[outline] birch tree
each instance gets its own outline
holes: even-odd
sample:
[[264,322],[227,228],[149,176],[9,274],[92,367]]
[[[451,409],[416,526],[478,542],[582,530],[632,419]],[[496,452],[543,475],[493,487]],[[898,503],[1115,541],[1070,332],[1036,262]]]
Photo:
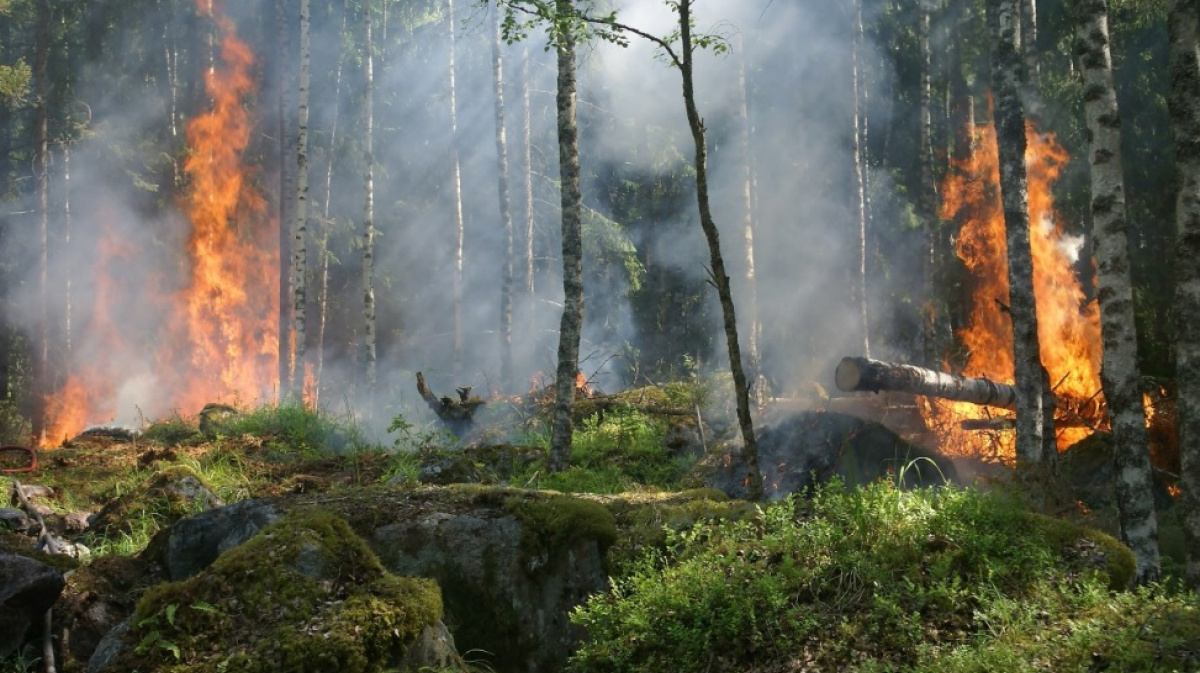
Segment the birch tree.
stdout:
[[365,198],[362,229],[362,251],[363,325],[361,353],[364,382],[368,394],[374,391],[376,384],[376,309],[373,266],[375,230],[374,223],[374,163],[373,146],[374,124],[374,80],[372,20],[372,11],[369,2],[364,5],[364,52],[363,56],[364,78],[364,160],[365,164],[364,191]]
[[740,95],[736,112],[738,118],[737,139],[742,164],[739,168],[739,196],[742,221],[743,249],[748,313],[749,317],[747,335],[749,366],[756,406],[760,408],[765,405],[769,395],[767,380],[762,371],[760,346],[761,326],[759,315],[755,244],[754,176],[754,159],[751,147],[752,128],[749,112],[749,87],[747,78],[745,42],[738,33],[734,47],[738,57],[738,91]]
[[1200,587],[1200,334],[1197,330],[1200,320],[1200,256],[1200,35],[1198,31],[1200,12],[1194,0],[1173,0],[1168,21],[1169,31],[1171,88],[1169,100],[1178,175],[1176,205],[1177,240],[1176,251],[1175,319],[1176,329],[1175,342],[1176,376],[1185,542],[1187,551],[1186,576],[1188,585],[1194,589]]
[[291,390],[302,400],[304,392],[306,353],[307,283],[306,284],[307,257],[308,175],[308,138],[310,67],[310,0],[300,0],[300,55],[298,93],[298,114],[296,190],[296,214],[292,255],[292,307],[294,350]]
[[1156,580],[1160,574],[1157,528],[1149,458],[1149,442],[1140,387],[1128,240],[1119,112],[1112,71],[1106,0],[1076,0],[1076,47],[1085,81],[1084,100],[1088,131],[1093,235],[1097,268],[1097,294],[1101,317],[1103,354],[1101,378],[1112,424],[1114,470],[1122,539],[1134,551],[1138,565],[1136,579],[1140,585]]
[[454,0],[447,0],[449,56],[449,111],[451,139],[451,174],[453,195],[454,263],[452,297],[454,326],[453,349],[453,370],[457,380],[461,375],[464,347],[463,320],[464,270],[464,252],[465,234],[461,178],[460,143],[457,120],[456,63],[456,34]]
[[853,38],[851,67],[853,102],[853,174],[854,178],[853,207],[856,225],[857,268],[856,301],[858,312],[862,352],[865,357],[870,357],[870,343],[867,270],[868,246],[867,236],[866,177],[867,168],[864,161],[863,120],[862,90],[865,85],[861,82],[863,33],[861,0],[852,0],[853,22]]
[[496,11],[493,15],[493,26],[492,45],[496,136],[495,138],[498,162],[498,188],[499,210],[504,242],[501,279],[501,311],[500,338],[501,384],[505,390],[512,391],[516,386],[513,376],[512,331],[514,280],[514,237],[509,184],[508,150],[504,96],[504,84],[500,13]]
[[32,422],[34,436],[44,440],[46,417],[46,396],[49,392],[49,318],[47,313],[49,272],[49,179],[50,137],[49,133],[50,99],[49,67],[51,32],[51,11],[50,0],[38,0],[36,8],[36,22],[34,79],[36,100],[34,124],[34,166],[38,198],[38,267],[37,286],[38,298],[37,334],[33,364],[34,380]]
[[1046,448],[1053,440],[1053,432],[1046,434],[1047,414],[1053,414],[1044,395],[1046,374],[1041,364],[1035,305],[1025,162],[1026,137],[1024,105],[1021,96],[1023,66],[1019,38],[1020,18],[1018,0],[997,0],[986,5],[988,27],[992,40],[991,71],[995,102],[994,124],[996,129],[1000,167],[1000,187],[1005,224],[1010,288],[1009,307],[1014,339],[1015,386],[1017,390],[1016,425],[1016,449],[1018,469],[1024,470],[1041,462]]

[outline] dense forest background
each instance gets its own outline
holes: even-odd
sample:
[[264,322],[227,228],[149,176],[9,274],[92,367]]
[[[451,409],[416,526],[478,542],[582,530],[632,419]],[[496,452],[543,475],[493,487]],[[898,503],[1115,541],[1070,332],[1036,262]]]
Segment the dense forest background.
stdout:
[[[292,315],[285,281],[295,217],[301,12],[296,2],[5,0],[0,9],[0,384],[9,430],[49,426],[71,406],[75,426],[194,412],[207,401],[273,399],[282,389],[277,361]],[[496,7],[467,0],[317,0],[311,3],[307,219],[308,390],[323,406],[394,411],[416,399],[412,374],[423,370],[438,391],[467,385],[497,393],[521,392],[552,377],[562,294],[553,51],[541,33],[496,49]],[[963,149],[965,125],[990,119],[988,57],[982,2],[968,0],[825,2],[708,0],[695,6],[696,26],[729,47],[698,53],[696,96],[708,130],[713,202],[746,337],[754,339],[763,387],[780,396],[809,395],[814,381],[827,388],[835,360],[870,347],[875,357],[953,367],[967,356],[949,340],[929,345],[965,326],[973,280],[953,254],[956,223],[940,217],[937,191]],[[707,254],[695,207],[691,142],[676,72],[643,40],[620,46],[597,39],[580,44],[579,126],[583,174],[586,308],[580,369],[606,391],[723,366],[722,317],[706,273]],[[1169,118],[1166,7],[1157,0],[1110,1],[1114,65],[1121,112],[1141,366],[1145,376],[1169,379],[1175,183]],[[247,140],[237,155],[236,205],[217,218],[241,243],[212,249],[223,269],[247,263],[229,285],[200,297],[204,306],[246,294],[232,318],[192,311],[207,328],[187,323],[178,307],[194,300],[200,180],[187,163],[199,155],[189,125],[218,107],[205,75],[229,70],[231,34],[248,45],[247,87],[235,94]],[[1055,185],[1057,219],[1079,250],[1087,250],[1090,199],[1080,70],[1072,47],[1076,29],[1069,2],[1044,0],[1036,6],[1037,128],[1054,135],[1072,159]],[[373,166],[379,388],[362,383],[364,210],[367,167]],[[500,58],[514,241],[510,254],[501,221],[496,58]],[[668,36],[678,18],[659,0],[616,2],[621,22]],[[515,268],[512,381],[500,380],[502,293],[507,262]],[[457,262],[455,164],[461,164],[462,263]],[[1076,270],[1088,293],[1095,273],[1088,254],[1077,254]],[[219,360],[247,360],[247,374],[200,352],[199,340],[218,347]],[[747,280],[746,231],[753,233],[754,283]]]

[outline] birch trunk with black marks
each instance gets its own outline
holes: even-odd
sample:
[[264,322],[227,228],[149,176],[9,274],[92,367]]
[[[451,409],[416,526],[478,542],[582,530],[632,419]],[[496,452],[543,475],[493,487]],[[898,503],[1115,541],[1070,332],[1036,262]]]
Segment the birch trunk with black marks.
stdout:
[[1040,361],[1033,279],[1033,273],[1025,163],[1026,127],[1021,92],[1023,67],[1018,36],[1020,24],[1019,0],[998,0],[986,3],[987,21],[992,44],[991,66],[992,86],[995,93],[995,125],[999,152],[1001,197],[1005,223],[1010,287],[1009,306],[1013,330],[1015,382],[1017,392],[1016,451],[1018,469],[1033,466],[1041,462],[1046,445],[1054,440],[1053,433],[1046,437],[1046,415],[1052,413],[1044,397],[1044,371]]
[[283,0],[275,0],[277,43],[276,48],[278,87],[277,99],[279,166],[278,202],[279,214],[279,243],[278,396],[281,401],[290,394],[291,376],[294,365],[294,344],[290,309],[292,305],[291,289],[292,275],[291,251],[294,220],[292,211],[295,196],[291,188],[293,157],[290,151],[288,139],[292,136],[289,122],[290,112],[287,93],[291,84],[290,55],[287,22],[287,11],[288,3]]
[[310,0],[300,0],[300,54],[298,94],[296,197],[296,212],[292,258],[292,308],[294,349],[291,390],[299,399],[303,399],[306,374],[307,264],[308,173],[308,143],[310,64]]
[[454,0],[447,0],[449,51],[449,105],[451,141],[452,183],[454,210],[454,265],[452,285],[452,306],[454,324],[453,349],[453,371],[456,380],[461,378],[464,349],[463,304],[464,282],[464,252],[465,234],[461,177],[460,144],[457,121],[456,82],[456,33]]
[[936,366],[942,358],[941,346],[937,337],[938,329],[937,322],[944,312],[939,309],[936,297],[937,238],[936,195],[933,172],[932,129],[933,124],[932,105],[932,55],[930,43],[930,0],[919,0],[918,37],[920,56],[919,111],[919,188],[917,204],[923,227],[922,274],[922,356],[926,366]]
[[573,433],[573,411],[584,305],[582,269],[582,202],[576,105],[576,36],[565,18],[576,16],[572,0],[555,0],[555,12],[559,25],[555,38],[558,73],[556,100],[561,189],[562,251],[564,297],[558,344],[554,411],[548,468],[552,471],[563,471],[569,466]]
[[361,349],[362,367],[366,394],[373,392],[376,386],[376,309],[373,264],[375,231],[374,224],[374,166],[373,143],[374,121],[374,88],[372,22],[370,4],[364,7],[365,28],[364,57],[364,112],[365,128],[364,147],[365,175],[365,200],[362,232],[363,260],[362,270],[363,292],[363,329]]
[[1175,145],[1178,186],[1176,205],[1177,234],[1175,304],[1176,333],[1175,342],[1176,376],[1185,542],[1187,552],[1186,577],[1188,585],[1194,589],[1200,587],[1200,329],[1200,265],[1196,262],[1200,257],[1200,35],[1198,31],[1200,12],[1194,0],[1173,0],[1169,16],[1171,88],[1169,102]]
[[523,48],[521,76],[522,104],[522,131],[524,214],[524,239],[523,266],[524,266],[522,323],[526,329],[526,338],[532,338],[536,323],[535,308],[535,300],[536,294],[534,228],[535,223],[533,189],[531,101],[530,73],[529,69],[530,59],[528,47]]
[[1028,118],[1037,119],[1041,113],[1040,72],[1040,58],[1037,48],[1037,0],[1019,0],[1021,17],[1020,38],[1021,52],[1025,73],[1025,95]]
[[1134,553],[1138,562],[1136,581],[1143,585],[1159,578],[1160,568],[1157,528],[1149,455],[1149,441],[1141,392],[1127,228],[1127,220],[1121,142],[1121,124],[1112,70],[1106,0],[1076,0],[1076,47],[1085,80],[1084,99],[1090,153],[1091,207],[1103,349],[1101,377],[1112,425],[1114,470],[1122,539]]
[[508,150],[504,96],[504,84],[500,14],[497,10],[493,15],[493,26],[492,45],[495,105],[496,145],[498,161],[498,187],[499,209],[504,241],[504,256],[502,263],[500,308],[501,318],[499,347],[501,367],[500,378],[503,389],[509,391],[516,390],[513,370],[512,335],[514,280],[514,236],[509,181]]

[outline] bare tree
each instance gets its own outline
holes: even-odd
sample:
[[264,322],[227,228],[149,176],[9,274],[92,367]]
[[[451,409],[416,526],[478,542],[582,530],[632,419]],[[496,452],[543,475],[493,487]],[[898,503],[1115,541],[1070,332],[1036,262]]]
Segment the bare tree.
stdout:
[[1026,135],[1024,107],[1021,96],[1023,66],[1019,41],[1020,16],[1018,4],[1021,0],[997,0],[987,3],[987,19],[992,41],[991,71],[996,103],[994,121],[998,144],[1002,203],[1005,221],[1010,289],[1009,308],[1013,329],[1015,376],[1017,395],[1016,422],[1018,468],[1024,470],[1042,461],[1047,446],[1053,442],[1053,431],[1046,437],[1046,423],[1053,413],[1044,395],[1046,375],[1040,359],[1034,291],[1025,165]]
[[747,341],[749,364],[749,378],[753,381],[752,385],[756,406],[761,407],[765,405],[769,395],[767,380],[762,371],[760,347],[761,325],[759,314],[756,268],[755,239],[754,159],[751,144],[752,128],[749,111],[749,88],[746,70],[746,48],[740,32],[736,37],[734,49],[738,56],[738,90],[740,97],[737,104],[738,127],[737,132],[741,164],[739,168],[740,193],[742,221],[743,247],[748,315]]
[[496,139],[498,163],[498,188],[499,210],[505,246],[501,277],[501,314],[500,337],[501,385],[508,391],[514,390],[512,344],[512,330],[514,282],[514,237],[509,184],[508,153],[504,97],[504,83],[500,15],[498,11],[493,14],[493,33],[492,37]]
[[298,398],[303,399],[306,370],[307,266],[308,170],[308,143],[310,63],[310,0],[300,0],[300,62],[298,92],[298,114],[296,190],[296,214],[292,255],[292,308],[294,348],[291,389]]
[[556,19],[554,37],[558,68],[556,101],[561,189],[560,197],[562,217],[562,252],[564,301],[560,327],[555,388],[556,393],[550,452],[550,470],[561,471],[569,467],[573,427],[572,413],[575,394],[584,306],[582,267],[582,201],[577,124],[576,41],[575,28],[570,22],[577,16],[572,0],[555,0],[554,10]]
[[1173,0],[1169,16],[1171,88],[1169,103],[1175,146],[1178,186],[1176,205],[1177,236],[1176,255],[1175,318],[1176,328],[1175,343],[1176,375],[1185,541],[1187,552],[1186,579],[1193,589],[1200,587],[1200,331],[1200,266],[1194,261],[1200,258],[1200,35],[1198,31],[1200,13],[1194,0]]
[[1113,79],[1106,0],[1076,0],[1076,47],[1085,80],[1084,100],[1090,152],[1091,206],[1097,275],[1097,292],[1102,324],[1103,359],[1101,377],[1112,423],[1116,493],[1123,541],[1134,551],[1138,565],[1136,577],[1140,585],[1156,580],[1160,574],[1157,527],[1149,459],[1149,442],[1140,387],[1133,296],[1128,248],[1126,210],[1119,111]]
[[376,310],[373,263],[375,230],[374,223],[374,163],[373,146],[374,124],[374,80],[372,18],[370,3],[365,3],[364,8],[364,28],[365,34],[363,59],[364,67],[364,114],[365,128],[364,147],[365,175],[364,185],[365,199],[362,231],[363,261],[362,269],[363,291],[363,328],[361,354],[366,393],[373,392],[376,386]]
[[460,142],[457,123],[456,78],[456,37],[454,0],[447,0],[449,44],[449,104],[451,136],[452,183],[454,206],[454,257],[453,294],[454,336],[453,369],[456,378],[461,376],[464,346],[463,321],[464,265],[464,251],[465,235],[459,146]]
[[863,30],[861,0],[852,0],[853,18],[854,23],[851,66],[853,102],[853,160],[855,188],[853,194],[853,206],[857,229],[857,239],[855,243],[858,251],[856,295],[862,351],[864,356],[870,357],[870,341],[867,274],[868,246],[866,193],[867,167],[865,163],[864,122],[862,70]]
[[50,103],[49,63],[51,32],[51,0],[40,0],[36,5],[35,64],[33,70],[36,100],[34,124],[34,166],[38,197],[38,228],[39,248],[37,288],[39,299],[37,336],[34,345],[33,370],[34,374],[32,424],[35,439],[46,440],[44,436],[46,417],[45,398],[49,391],[49,318],[47,313],[48,297],[49,243],[49,174],[50,144],[49,129]]

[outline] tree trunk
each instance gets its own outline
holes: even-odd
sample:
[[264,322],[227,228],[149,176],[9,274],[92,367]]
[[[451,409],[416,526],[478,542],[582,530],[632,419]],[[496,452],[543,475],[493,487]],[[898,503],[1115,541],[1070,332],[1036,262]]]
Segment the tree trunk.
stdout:
[[751,148],[752,127],[749,116],[749,90],[746,73],[746,57],[744,41],[739,33],[736,37],[735,51],[738,55],[738,90],[741,96],[737,107],[738,123],[737,129],[741,163],[739,167],[741,187],[740,194],[742,218],[743,249],[745,269],[746,295],[749,320],[747,335],[749,366],[749,377],[753,384],[753,393],[755,404],[761,410],[770,394],[766,378],[763,374],[759,339],[761,332],[759,316],[757,279],[756,273],[754,187],[753,154]]
[[856,296],[863,355],[870,356],[867,262],[868,256],[866,198],[866,170],[862,137],[863,112],[861,108],[862,96],[861,68],[863,35],[861,0],[852,0],[854,27],[852,55],[853,129],[853,153],[855,186],[854,197],[854,210],[857,226],[857,244],[858,254]]
[[512,330],[514,282],[514,237],[510,195],[506,127],[500,12],[496,10],[493,14],[493,33],[492,37],[495,104],[496,144],[498,163],[498,187],[499,211],[504,237],[504,257],[502,262],[500,310],[501,314],[500,337],[501,387],[508,392],[516,390],[513,369],[512,342]]
[[1016,409],[1017,390],[1012,386],[980,378],[971,378],[909,365],[883,362],[862,357],[846,357],[841,360],[835,371],[835,381],[839,389],[846,391],[897,391],[1008,409]]
[[748,475],[748,497],[752,500],[761,500],[763,493],[762,475],[758,462],[757,445],[750,408],[748,387],[740,350],[734,304],[729,280],[720,247],[718,230],[712,215],[708,196],[707,150],[704,125],[695,103],[693,73],[693,47],[691,35],[691,0],[681,0],[678,5],[681,42],[680,69],[683,81],[683,94],[688,120],[695,146],[695,162],[697,198],[701,224],[709,247],[711,266],[710,272],[717,289],[723,313],[725,335],[736,397],[737,413],[743,441],[742,452]]
[[945,318],[937,297],[937,286],[935,280],[937,273],[938,225],[936,209],[936,192],[933,173],[932,126],[932,51],[930,45],[930,0],[919,0],[918,32],[920,57],[919,112],[920,123],[919,140],[919,188],[917,201],[919,216],[923,226],[922,275],[922,351],[921,356],[926,366],[936,366],[942,359],[942,345],[938,337],[939,331],[938,321]]
[[1119,111],[1113,79],[1106,0],[1076,0],[1077,50],[1085,79],[1084,99],[1090,151],[1091,206],[1103,348],[1101,378],[1112,424],[1114,472],[1117,476],[1116,493],[1123,541],[1134,551],[1138,565],[1136,580],[1141,585],[1157,580],[1161,574],[1147,430],[1141,390],[1128,243]]
[[373,110],[374,92],[372,21],[371,9],[368,3],[364,8],[365,31],[364,52],[364,109],[365,131],[364,143],[365,177],[365,201],[362,233],[363,259],[362,273],[363,287],[363,331],[361,349],[361,357],[366,394],[374,392],[376,385],[376,313],[373,264],[375,229],[374,224],[374,167],[373,144],[374,118]]
[[533,324],[533,303],[536,290],[534,268],[534,209],[533,186],[531,105],[530,92],[531,88],[529,67],[530,59],[528,47],[523,48],[522,69],[522,138],[523,152],[525,215],[524,288],[528,305],[526,319],[529,325]]
[[290,112],[287,95],[290,79],[290,53],[287,26],[287,1],[276,0],[277,38],[278,116],[279,170],[279,297],[278,342],[279,355],[278,368],[278,396],[281,401],[288,396],[294,362],[294,343],[289,308],[291,304],[291,242],[293,221],[290,216],[293,193],[289,188],[291,172],[289,166],[292,159],[287,140],[291,132],[288,120]]
[[38,0],[36,7],[36,32],[34,73],[36,101],[34,124],[34,167],[38,196],[38,238],[39,242],[37,291],[39,299],[37,335],[34,343],[32,428],[34,436],[44,443],[55,439],[44,437],[46,418],[46,397],[49,393],[49,320],[47,310],[48,296],[49,236],[49,101],[50,88],[48,68],[50,51],[50,31],[51,13],[50,0]]
[[464,250],[465,234],[459,146],[461,142],[457,125],[456,80],[456,38],[454,0],[447,0],[449,43],[449,107],[451,131],[452,182],[454,206],[454,247],[453,302],[454,334],[453,370],[455,379],[461,378],[464,347],[463,305],[464,283]]
[[1006,230],[1010,291],[1009,304],[1014,336],[1014,360],[1017,397],[1017,428],[1016,453],[1018,468],[1033,466],[1040,462],[1047,443],[1054,441],[1053,432],[1047,437],[1045,432],[1046,414],[1050,413],[1043,395],[1044,372],[1040,360],[1034,292],[1026,181],[1025,156],[1026,145],[1024,107],[1021,99],[1022,65],[1018,36],[1020,18],[1017,0],[1000,0],[987,3],[989,31],[992,36],[992,85],[996,99],[994,123],[998,142],[1000,169],[1000,187]]
[[1200,12],[1194,0],[1174,0],[1169,16],[1171,85],[1169,105],[1175,142],[1178,188],[1176,207],[1177,227],[1175,309],[1176,331],[1175,343],[1176,375],[1185,541],[1187,552],[1186,578],[1190,588],[1200,588],[1200,330],[1200,264],[1195,263],[1200,257],[1200,36],[1197,32]]
[[1025,91],[1026,101],[1028,108],[1027,117],[1035,119],[1041,116],[1040,73],[1040,59],[1037,47],[1037,0],[1020,0],[1020,36],[1021,54],[1025,71]]
[[564,299],[560,326],[555,386],[556,390],[549,461],[550,471],[563,471],[569,466],[573,433],[573,410],[584,307],[582,268],[582,203],[576,109],[575,35],[568,19],[576,16],[572,0],[555,0],[556,31],[555,38],[558,66],[558,76],[556,100],[561,190],[563,283]]
[[[318,324],[315,345],[315,370],[312,406],[317,409],[319,402],[324,360],[324,346],[328,312],[329,255],[328,246],[332,224],[330,216],[331,186],[337,148],[336,144],[339,126],[342,89],[342,76],[345,52],[340,49],[335,72],[335,85],[334,106],[329,137],[328,161],[326,168],[322,219],[320,223],[319,264],[319,285],[317,302]],[[338,35],[345,33],[347,20],[346,15],[347,9],[343,4],[342,28]]]
[[307,262],[307,258],[308,170],[308,137],[310,70],[310,0],[300,0],[300,66],[298,92],[298,114],[296,190],[296,213],[292,258],[292,280],[294,355],[291,389],[300,401],[304,399],[306,374]]

